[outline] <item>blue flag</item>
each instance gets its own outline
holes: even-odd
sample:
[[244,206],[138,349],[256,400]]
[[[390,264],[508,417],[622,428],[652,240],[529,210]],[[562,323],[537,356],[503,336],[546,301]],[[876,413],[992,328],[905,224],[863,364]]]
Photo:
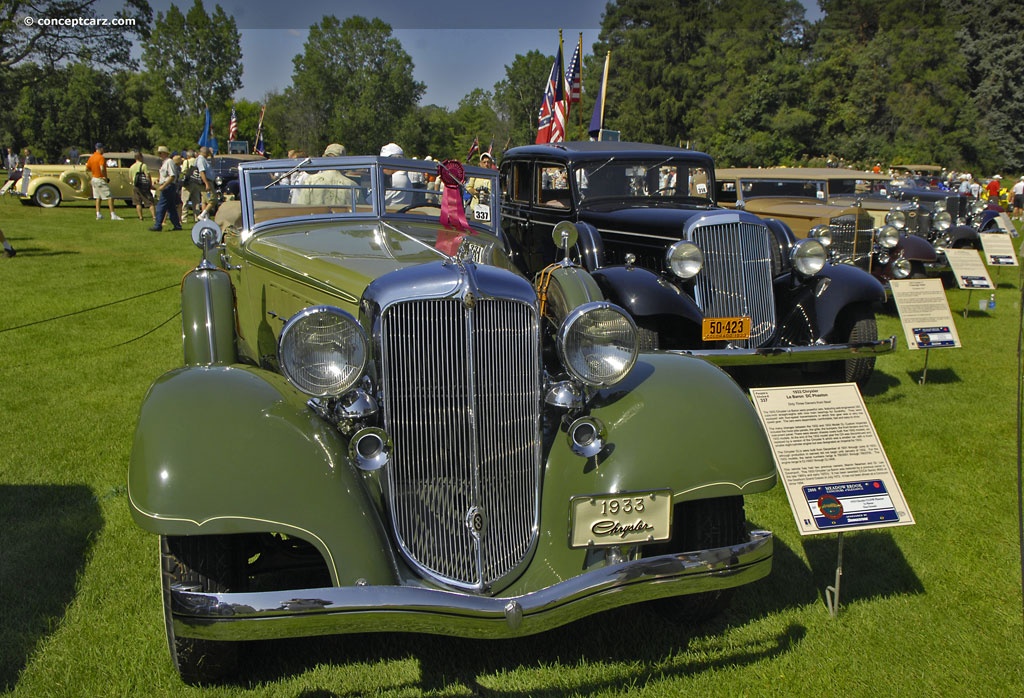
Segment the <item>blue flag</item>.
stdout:
[[211,129],[212,123],[211,114],[208,106],[205,111],[205,118],[203,130],[198,140],[198,145],[202,147],[211,147],[214,145],[211,141]]

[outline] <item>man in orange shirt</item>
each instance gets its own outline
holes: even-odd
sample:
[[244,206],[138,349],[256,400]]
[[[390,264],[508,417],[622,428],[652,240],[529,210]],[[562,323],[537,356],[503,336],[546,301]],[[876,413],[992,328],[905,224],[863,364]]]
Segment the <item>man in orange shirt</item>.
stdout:
[[91,183],[93,196],[96,202],[96,219],[101,221],[100,205],[102,199],[107,199],[111,220],[124,220],[114,212],[114,203],[109,185],[106,162],[104,155],[104,144],[97,142],[95,146],[95,152],[91,155],[86,164],[86,168],[92,175]]

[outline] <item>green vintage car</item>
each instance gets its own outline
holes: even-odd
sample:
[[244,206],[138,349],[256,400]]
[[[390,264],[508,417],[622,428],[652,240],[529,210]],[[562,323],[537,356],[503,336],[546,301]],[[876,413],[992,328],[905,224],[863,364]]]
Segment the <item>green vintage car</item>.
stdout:
[[[730,590],[770,573],[773,535],[746,527],[743,497],[772,488],[777,476],[767,439],[746,394],[722,370],[699,358],[638,350],[637,327],[625,311],[604,299],[588,273],[565,260],[530,280],[513,269],[500,228],[496,171],[416,160],[361,157],[254,162],[240,165],[240,197],[192,229],[202,260],[182,281],[183,365],[156,379],[141,408],[128,474],[130,507],[136,523],[159,537],[165,621],[172,659],[185,682],[218,681],[238,671],[239,644],[251,640],[356,632],[413,632],[479,638],[508,638],[538,633],[617,606],[655,600],[698,617],[720,610]],[[554,230],[563,249],[574,246],[572,223]]]

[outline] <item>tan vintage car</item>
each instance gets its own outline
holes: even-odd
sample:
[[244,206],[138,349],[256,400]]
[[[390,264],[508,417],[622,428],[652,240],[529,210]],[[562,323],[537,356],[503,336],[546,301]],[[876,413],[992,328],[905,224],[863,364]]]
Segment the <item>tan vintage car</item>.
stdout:
[[[21,180],[16,184],[22,203],[49,208],[59,206],[62,201],[88,200],[92,198],[91,176],[84,166],[91,154],[82,154],[77,164],[30,165],[23,171]],[[107,170],[112,197],[131,203],[133,185],[127,172],[135,161],[133,152],[104,152],[107,163]],[[160,165],[159,156],[144,153],[143,157],[151,177],[156,179]]]
[[[872,211],[860,199],[888,180],[888,176],[841,168],[780,168],[716,168],[717,201],[722,206],[742,209],[762,217],[779,219],[787,223],[798,237],[812,237],[826,244],[833,262],[854,264],[869,271],[882,282],[924,274],[927,266],[935,263],[937,256],[933,245],[926,239],[907,234],[888,220],[890,211]],[[849,195],[852,199],[839,202],[829,198],[840,193]],[[900,202],[892,202],[888,208],[899,208]]]

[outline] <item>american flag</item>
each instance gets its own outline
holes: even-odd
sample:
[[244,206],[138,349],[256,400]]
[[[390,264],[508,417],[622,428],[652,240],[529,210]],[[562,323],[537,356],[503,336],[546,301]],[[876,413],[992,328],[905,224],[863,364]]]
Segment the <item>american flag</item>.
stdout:
[[562,73],[562,46],[560,38],[558,51],[546,86],[538,120],[538,134],[535,143],[548,143],[564,141],[565,129],[565,118],[564,81]]
[[470,162],[472,157],[475,153],[479,151],[479,138],[475,137],[471,145],[466,157],[465,162],[468,163]]
[[238,131],[237,126],[237,118],[236,111],[234,107],[232,107],[230,115],[229,126],[229,141],[233,141],[237,140]]
[[579,37],[578,43],[566,71],[566,84],[568,89],[567,102],[569,105],[581,102],[582,89],[581,84],[581,64],[582,42],[582,32]]

